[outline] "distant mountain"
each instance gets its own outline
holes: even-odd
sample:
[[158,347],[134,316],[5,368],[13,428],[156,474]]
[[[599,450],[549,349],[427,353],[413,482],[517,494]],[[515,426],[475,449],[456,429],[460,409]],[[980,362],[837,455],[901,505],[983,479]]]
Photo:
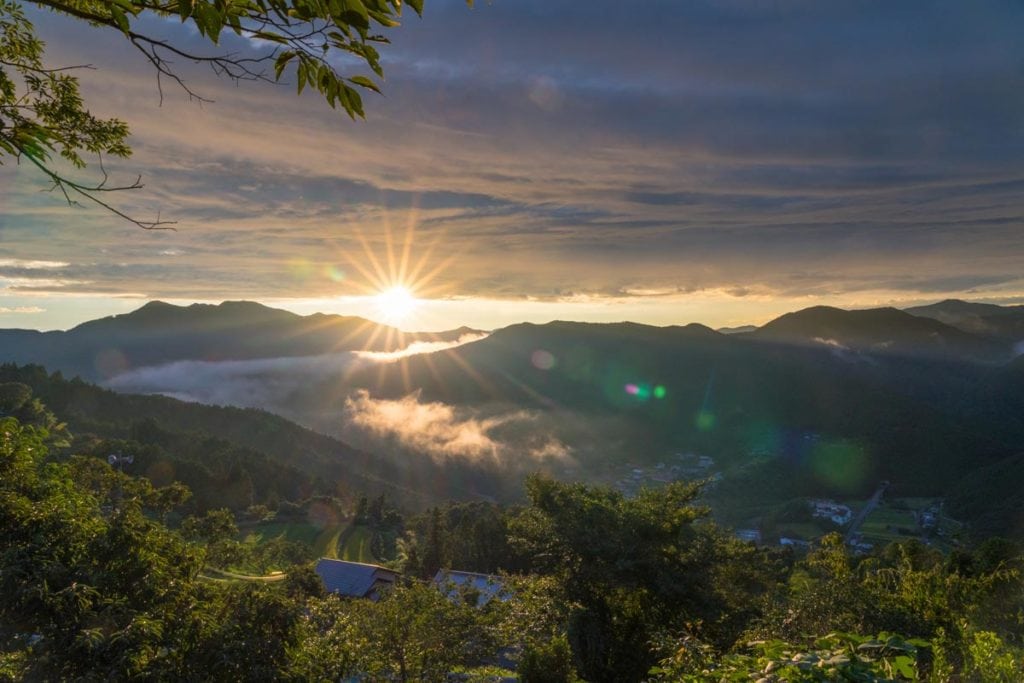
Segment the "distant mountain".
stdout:
[[1024,306],[1001,306],[950,299],[934,304],[909,308],[904,311],[913,315],[934,319],[967,332],[1017,342],[1024,341]]
[[740,334],[752,332],[759,328],[754,325],[742,325],[744,326],[716,328],[718,332],[724,334]]
[[[111,358],[132,367],[182,359],[238,359],[310,355],[309,363],[282,363],[276,374],[246,371],[237,387],[248,403],[229,398],[219,402],[231,405],[262,405],[382,456],[355,458],[367,475],[333,469],[324,476],[356,477],[467,488],[467,495],[509,496],[522,472],[545,466],[536,437],[550,435],[580,479],[607,478],[633,463],[665,463],[676,454],[694,452],[712,456],[723,478],[713,490],[718,510],[750,510],[809,495],[863,496],[887,478],[896,496],[951,496],[969,476],[973,492],[959,503],[996,525],[1010,523],[1005,513],[982,505],[987,482],[1019,469],[1024,417],[1024,357],[1010,362],[1012,344],[892,308],[852,311],[818,306],[785,315],[749,333],[723,334],[702,325],[659,327],[630,323],[602,324],[563,322],[513,325],[461,346],[388,360],[378,359],[334,368],[315,356],[329,351],[365,347],[381,351],[429,338],[454,339],[473,330],[457,330],[445,335],[406,335],[354,318],[297,315],[239,301],[215,306],[178,307],[154,303],[130,314],[87,323],[65,333],[0,332],[0,354],[6,337],[20,339],[18,352],[51,357],[62,370],[77,365],[96,375]],[[176,416],[164,429],[181,430],[194,418],[182,404],[157,397],[125,397],[142,418]],[[266,438],[259,426],[268,414],[242,411],[215,432],[220,439],[233,434],[254,449]],[[110,422],[128,406],[97,413],[118,395],[89,391],[70,405],[93,422]],[[225,376],[185,363],[167,368],[199,383],[225,384]],[[453,457],[445,448],[467,442],[483,444],[484,457]],[[288,428],[275,443],[281,455],[297,437]],[[150,373],[153,387],[136,391],[161,392],[162,373]]]
[[[718,492],[752,503],[767,496],[867,493],[880,480],[888,478],[902,495],[943,495],[967,473],[1012,454],[1024,431],[986,413],[969,414],[962,409],[993,365],[970,363],[953,352],[990,358],[998,351],[988,342],[938,323],[895,311],[845,313],[813,310],[782,321],[770,334],[723,335],[700,325],[662,328],[631,324],[606,325],[556,322],[544,325],[515,325],[492,333],[488,338],[442,352],[417,356],[356,373],[349,379],[381,397],[398,397],[418,390],[420,400],[470,406],[501,402],[561,414],[585,414],[595,435],[610,423],[620,424],[629,438],[609,439],[584,466],[597,469],[609,454],[627,462],[656,461],[675,451],[696,451],[713,455],[728,473]],[[893,341],[877,362],[854,362],[814,339],[825,334],[850,346],[871,349],[880,341]],[[737,493],[729,485],[731,471],[755,477],[752,487]],[[327,381],[304,398],[311,406],[337,388]],[[772,486],[756,486],[756,481],[771,474]],[[755,460],[770,470],[745,470]],[[890,355],[923,351],[923,356]]]
[[217,305],[197,304],[181,307],[155,300],[130,313],[89,321],[67,331],[43,332],[24,330],[0,330],[0,360],[21,363],[36,363],[90,380],[106,379],[129,369],[183,360],[242,360],[278,357],[312,356],[350,350],[395,351],[417,341],[454,341],[463,335],[477,332],[466,328],[438,333],[407,333],[357,317],[319,314],[303,316],[251,302],[231,301]]
[[826,346],[841,351],[898,356],[955,359],[973,362],[1004,362],[1012,357],[1012,347],[1007,343],[967,332],[934,319],[918,316],[893,308],[884,308],[849,311],[833,307],[819,306],[783,315],[749,334],[752,339],[777,343]]

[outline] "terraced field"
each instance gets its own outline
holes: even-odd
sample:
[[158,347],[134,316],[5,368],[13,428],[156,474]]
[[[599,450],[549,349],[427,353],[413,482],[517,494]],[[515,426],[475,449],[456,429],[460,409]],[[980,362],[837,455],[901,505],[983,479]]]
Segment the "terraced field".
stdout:
[[343,540],[339,559],[356,562],[371,563],[377,562],[371,550],[373,532],[365,526],[352,526],[347,529]]
[[315,556],[332,559],[339,559],[338,552],[341,537],[348,526],[344,524],[325,526],[313,542],[313,549]]
[[315,557],[320,557],[358,562],[373,563],[377,561],[372,551],[373,532],[369,527],[344,522],[321,527],[305,522],[294,523],[282,522],[272,522],[255,525],[243,531],[247,541],[255,537],[256,543],[264,543],[276,538],[281,538],[310,545]]
[[284,522],[267,522],[244,528],[243,533],[247,539],[255,535],[257,543],[263,543],[278,538],[313,545],[322,530],[315,525],[305,522],[294,523]]

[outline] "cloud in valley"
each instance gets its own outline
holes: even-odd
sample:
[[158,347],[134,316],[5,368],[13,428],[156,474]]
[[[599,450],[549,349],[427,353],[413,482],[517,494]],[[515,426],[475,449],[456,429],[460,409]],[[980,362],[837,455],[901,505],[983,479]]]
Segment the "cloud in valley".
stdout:
[[294,417],[300,414],[293,409],[292,401],[298,393],[329,378],[342,382],[353,371],[360,367],[389,362],[416,354],[452,348],[481,338],[487,335],[463,335],[459,340],[451,342],[414,342],[403,349],[388,353],[348,352],[309,356],[217,361],[185,360],[153,366],[134,368],[116,375],[104,383],[106,387],[125,393],[161,394],[184,400],[216,405],[260,408]]
[[460,336],[457,341],[452,342],[440,341],[417,341],[413,342],[403,349],[389,352],[365,351],[354,351],[356,358],[383,362],[387,362],[409,357],[414,355],[437,352],[481,340],[487,337],[488,333],[478,333],[476,334],[468,334]]
[[396,400],[374,399],[365,391],[358,391],[345,401],[346,430],[362,430],[380,439],[393,440],[406,449],[439,458],[463,458],[505,462],[524,459],[564,459],[570,456],[569,448],[540,426],[541,415],[523,410],[488,413],[484,411],[452,406],[441,402],[422,402],[417,392]]
[[106,382],[105,386],[120,392],[168,395],[179,399],[217,405],[263,408],[274,411],[287,404],[288,397],[298,389],[326,375],[342,375],[360,361],[353,353],[345,353],[318,356],[273,358],[251,360],[215,361],[188,360],[133,369],[116,376]]

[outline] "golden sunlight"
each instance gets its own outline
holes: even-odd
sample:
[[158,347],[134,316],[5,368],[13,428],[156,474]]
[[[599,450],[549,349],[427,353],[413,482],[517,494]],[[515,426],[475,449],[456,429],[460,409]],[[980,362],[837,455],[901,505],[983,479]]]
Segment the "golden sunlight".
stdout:
[[375,298],[375,302],[380,313],[388,322],[399,323],[409,317],[417,307],[418,301],[405,286],[395,286],[379,293]]

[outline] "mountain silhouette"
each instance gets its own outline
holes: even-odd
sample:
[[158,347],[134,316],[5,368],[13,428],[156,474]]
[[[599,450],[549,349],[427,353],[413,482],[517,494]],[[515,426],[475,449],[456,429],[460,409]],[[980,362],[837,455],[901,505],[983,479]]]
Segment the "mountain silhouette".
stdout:
[[1002,306],[951,299],[934,304],[909,308],[904,310],[916,316],[931,318],[968,332],[1016,342],[1024,341],[1024,306]]
[[980,362],[1004,362],[1011,357],[1011,347],[1004,342],[967,332],[932,318],[918,316],[893,308],[882,308],[850,311],[826,306],[818,306],[783,315],[752,332],[749,336],[757,340],[790,344],[825,345],[833,348],[873,354],[956,359]]
[[454,341],[463,335],[477,332],[466,328],[437,333],[409,333],[357,317],[321,314],[305,316],[247,301],[228,301],[218,305],[202,304],[179,306],[155,300],[132,312],[86,322],[67,331],[43,332],[24,330],[0,330],[0,358],[19,363],[39,363],[51,369],[93,380],[107,379],[129,369],[183,360],[245,360],[262,358],[312,356],[351,350],[396,351],[415,341]]

